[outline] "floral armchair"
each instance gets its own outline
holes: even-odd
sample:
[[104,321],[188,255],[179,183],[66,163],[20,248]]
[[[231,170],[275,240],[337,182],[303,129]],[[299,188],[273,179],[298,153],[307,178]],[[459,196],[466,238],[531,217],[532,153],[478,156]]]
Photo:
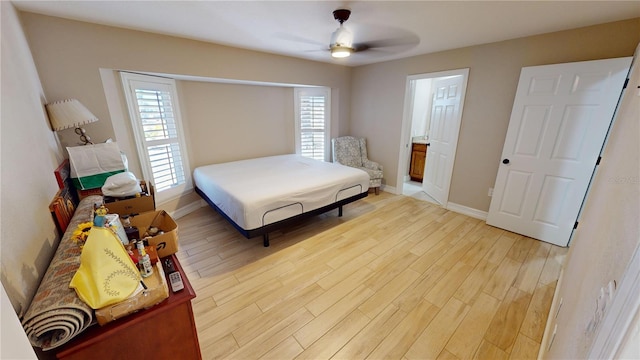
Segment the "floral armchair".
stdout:
[[370,177],[369,187],[374,189],[378,196],[383,176],[383,167],[378,163],[368,159],[366,147],[366,140],[363,138],[359,138],[351,136],[345,136],[332,139],[332,150],[333,162],[352,167],[358,168],[367,172]]

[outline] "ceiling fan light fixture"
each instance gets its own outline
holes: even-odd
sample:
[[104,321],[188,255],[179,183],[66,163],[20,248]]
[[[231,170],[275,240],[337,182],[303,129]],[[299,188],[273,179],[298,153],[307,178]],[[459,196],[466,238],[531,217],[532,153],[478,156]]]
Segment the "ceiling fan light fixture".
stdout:
[[353,51],[354,50],[350,47],[343,46],[339,45],[336,45],[331,47],[331,56],[335,58],[345,58],[350,56]]
[[340,25],[340,27],[333,32],[330,43],[333,46],[342,46],[351,47],[353,40],[353,36],[351,32],[344,26]]

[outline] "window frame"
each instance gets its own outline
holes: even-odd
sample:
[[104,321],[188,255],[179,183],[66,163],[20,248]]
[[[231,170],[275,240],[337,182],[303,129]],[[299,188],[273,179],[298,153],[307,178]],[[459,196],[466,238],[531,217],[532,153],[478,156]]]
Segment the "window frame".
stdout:
[[301,88],[294,88],[295,136],[295,146],[296,154],[302,155],[301,145],[302,147],[301,111],[301,98],[304,96],[325,96],[325,107],[324,112],[325,116],[324,123],[324,152],[323,161],[330,162],[330,139],[331,117],[331,88],[327,87],[307,87]]
[[148,181],[154,182],[153,173],[147,149],[148,143],[144,136],[140,114],[139,114],[135,92],[136,84],[143,84],[147,87],[156,90],[168,91],[170,93],[174,119],[177,134],[176,138],[180,149],[184,182],[166,189],[159,190],[155,188],[156,203],[160,204],[174,199],[193,189],[187,144],[184,129],[179,97],[175,80],[170,78],[146,75],[135,73],[120,71],[121,78],[128,110],[131,129],[133,133],[135,141],[137,153],[144,179]]

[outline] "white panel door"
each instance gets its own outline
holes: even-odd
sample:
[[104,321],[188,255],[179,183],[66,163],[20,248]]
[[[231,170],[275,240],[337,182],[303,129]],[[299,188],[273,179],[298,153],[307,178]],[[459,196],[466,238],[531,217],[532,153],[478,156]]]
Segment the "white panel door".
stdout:
[[462,93],[463,75],[433,80],[433,97],[431,123],[429,134],[429,144],[423,180],[423,190],[441,204],[446,205],[448,196],[461,118],[460,107]]
[[632,58],[622,58],[522,68],[502,155],[502,163],[499,168],[494,191],[487,220],[488,224],[561,246],[567,246],[616,107]]

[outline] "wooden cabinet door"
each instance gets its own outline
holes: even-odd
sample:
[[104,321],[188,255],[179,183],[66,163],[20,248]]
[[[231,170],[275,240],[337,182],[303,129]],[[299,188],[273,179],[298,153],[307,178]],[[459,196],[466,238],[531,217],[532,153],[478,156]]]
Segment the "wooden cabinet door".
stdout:
[[415,144],[415,142],[412,146],[412,152],[410,168],[410,176],[411,180],[415,181],[422,182],[424,174],[425,163],[426,157],[426,144]]

